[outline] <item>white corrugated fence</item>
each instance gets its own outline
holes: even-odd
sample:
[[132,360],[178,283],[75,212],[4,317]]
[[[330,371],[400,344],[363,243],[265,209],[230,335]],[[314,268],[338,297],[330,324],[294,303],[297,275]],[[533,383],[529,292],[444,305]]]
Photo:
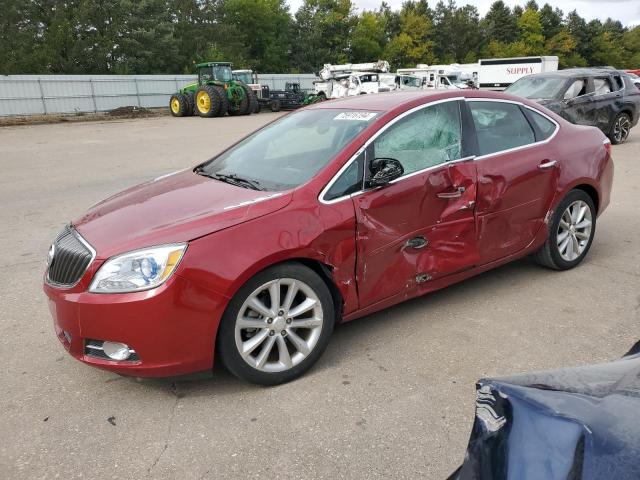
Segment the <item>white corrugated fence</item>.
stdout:
[[[62,114],[102,112],[125,106],[134,106],[151,108],[168,106],[170,96],[182,86],[196,81],[196,75],[29,75],[0,76],[0,116]],[[259,82],[273,89],[284,89],[286,82],[299,82],[302,89],[312,90],[313,80],[317,78],[314,74],[259,74]]]

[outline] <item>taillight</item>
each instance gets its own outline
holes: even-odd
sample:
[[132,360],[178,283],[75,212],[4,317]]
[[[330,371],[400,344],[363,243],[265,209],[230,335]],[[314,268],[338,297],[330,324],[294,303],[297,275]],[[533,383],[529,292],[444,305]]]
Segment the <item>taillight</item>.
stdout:
[[604,147],[608,155],[611,156],[611,143],[609,139],[608,138],[603,141],[603,143]]

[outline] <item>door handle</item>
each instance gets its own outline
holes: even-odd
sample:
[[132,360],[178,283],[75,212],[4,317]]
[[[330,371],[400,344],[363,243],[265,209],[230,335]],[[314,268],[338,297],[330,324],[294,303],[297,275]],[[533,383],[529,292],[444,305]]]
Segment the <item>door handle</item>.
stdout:
[[546,161],[546,162],[539,165],[538,168],[542,170],[549,169],[555,167],[557,163],[558,162],[554,160],[552,161]]
[[424,236],[418,236],[407,240],[403,248],[421,249],[427,246],[428,242]]
[[462,193],[466,192],[465,191],[465,187],[456,187],[458,188],[454,191],[450,192],[441,192],[436,194],[437,198],[444,199],[449,199],[458,198],[462,196]]

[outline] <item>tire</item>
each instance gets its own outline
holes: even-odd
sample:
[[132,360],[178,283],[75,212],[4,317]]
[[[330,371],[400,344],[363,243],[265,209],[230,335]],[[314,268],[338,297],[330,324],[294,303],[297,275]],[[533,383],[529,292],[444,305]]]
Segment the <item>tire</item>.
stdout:
[[[302,375],[317,361],[327,346],[335,321],[335,313],[333,299],[325,282],[311,269],[298,263],[283,263],[262,271],[248,281],[231,300],[222,318],[217,338],[217,350],[223,363],[229,371],[239,378],[252,383],[263,385],[276,385],[290,381]],[[297,314],[290,320],[286,315],[304,304],[313,305],[310,310]],[[298,289],[287,309],[288,292],[294,283]],[[271,309],[271,301],[275,291],[279,297],[278,311]],[[243,356],[240,350],[244,347],[254,346]],[[248,304],[255,301],[260,302],[257,308]],[[293,325],[306,321],[307,325],[298,327]],[[273,289],[276,284],[280,287]]]
[[246,96],[248,100],[248,108],[245,114],[248,115],[253,113],[257,113],[256,110],[257,108],[259,112],[259,104],[255,92],[247,86],[242,86],[245,90]]
[[198,88],[195,95],[196,110],[199,116],[206,118],[210,118],[218,115],[221,107],[221,101],[219,93],[214,85],[205,85]]
[[243,98],[237,106],[230,104],[229,107],[228,112],[230,116],[246,115],[250,113],[249,109],[250,107],[250,100],[247,91],[251,91],[246,85],[241,85],[244,92]]
[[260,102],[256,100],[256,104],[253,113],[256,114],[260,113],[262,107]]
[[281,103],[279,100],[275,99],[270,101],[269,105],[272,112],[279,112],[281,109]]
[[228,99],[227,94],[224,88],[220,86],[215,86],[213,87],[217,94],[220,101],[220,108],[217,113],[215,117],[224,117],[227,113],[229,109],[229,103]]
[[195,109],[195,96],[194,92],[188,92],[184,95],[187,97],[188,107],[189,109],[187,115],[191,116],[196,114]]
[[[543,246],[534,256],[535,261],[545,267],[557,270],[567,270],[575,267],[585,258],[591,246],[596,230],[596,210],[592,198],[582,190],[572,190],[567,195],[555,208],[549,222],[548,237]],[[582,215],[572,216],[570,212],[582,212],[582,207],[587,207]],[[574,209],[579,206],[579,211]]]
[[181,117],[185,116],[190,115],[189,110],[189,103],[186,94],[178,93],[171,96],[169,104],[171,115],[175,117]]
[[615,145],[624,143],[628,138],[630,132],[631,126],[631,119],[628,114],[623,112],[618,114],[615,119],[612,125],[608,136],[612,144]]

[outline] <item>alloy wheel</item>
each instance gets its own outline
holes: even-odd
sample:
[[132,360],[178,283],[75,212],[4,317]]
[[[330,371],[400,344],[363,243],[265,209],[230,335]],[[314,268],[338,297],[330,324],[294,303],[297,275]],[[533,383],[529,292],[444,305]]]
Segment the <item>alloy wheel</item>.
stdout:
[[620,115],[617,119],[614,125],[613,132],[613,136],[617,144],[625,141],[630,133],[631,123],[629,119],[626,115]]
[[574,261],[581,256],[589,244],[592,232],[592,213],[590,208],[587,203],[581,200],[577,200],[570,204],[563,213],[559,222],[556,240],[558,250],[562,258],[566,261]]
[[313,350],[318,342],[322,330],[324,317],[321,303],[317,295],[310,286],[300,280],[289,278],[280,278],[267,282],[252,292],[242,305],[237,316],[235,326],[235,342],[237,350],[244,361],[252,367],[263,372],[281,372],[289,369],[303,361]]

